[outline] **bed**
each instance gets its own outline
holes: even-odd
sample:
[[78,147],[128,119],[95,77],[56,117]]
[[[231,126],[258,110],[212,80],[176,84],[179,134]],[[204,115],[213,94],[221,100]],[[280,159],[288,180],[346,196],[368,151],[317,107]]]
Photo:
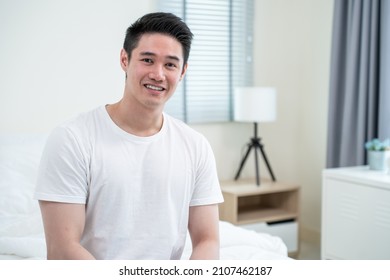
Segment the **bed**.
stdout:
[[[43,230],[43,226],[37,201],[32,199],[40,157],[47,135],[43,134],[9,134],[1,133],[0,138],[0,259],[16,260],[21,259],[46,259],[46,248]],[[263,233],[259,233],[238,227],[226,222],[220,221],[220,259],[235,260],[263,260],[288,259],[286,246],[280,238]],[[182,258],[187,260],[191,253],[191,245],[190,238],[187,238],[185,249]]]

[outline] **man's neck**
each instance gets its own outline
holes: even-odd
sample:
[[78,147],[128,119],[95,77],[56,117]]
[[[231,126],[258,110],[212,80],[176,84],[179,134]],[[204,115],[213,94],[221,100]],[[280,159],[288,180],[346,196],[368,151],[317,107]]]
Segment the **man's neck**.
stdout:
[[162,111],[140,109],[130,103],[130,104],[123,99],[118,102],[114,104],[106,105],[106,109],[109,115],[115,124],[125,131],[129,133],[137,136],[144,137],[151,136],[157,133],[161,130],[163,122],[163,116]]

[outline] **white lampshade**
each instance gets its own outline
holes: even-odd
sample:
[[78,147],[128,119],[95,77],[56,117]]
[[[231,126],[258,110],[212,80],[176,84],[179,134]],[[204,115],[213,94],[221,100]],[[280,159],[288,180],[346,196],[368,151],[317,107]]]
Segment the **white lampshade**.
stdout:
[[234,96],[234,120],[240,122],[271,122],[276,120],[276,89],[269,87],[241,87],[235,89]]

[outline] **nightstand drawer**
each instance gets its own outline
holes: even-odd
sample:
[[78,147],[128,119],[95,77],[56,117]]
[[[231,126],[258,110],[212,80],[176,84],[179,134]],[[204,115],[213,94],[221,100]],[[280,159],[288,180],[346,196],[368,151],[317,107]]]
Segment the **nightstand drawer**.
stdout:
[[290,220],[289,221],[274,223],[259,223],[240,225],[240,227],[258,232],[265,233],[280,237],[286,245],[289,252],[294,252],[298,250],[298,222]]

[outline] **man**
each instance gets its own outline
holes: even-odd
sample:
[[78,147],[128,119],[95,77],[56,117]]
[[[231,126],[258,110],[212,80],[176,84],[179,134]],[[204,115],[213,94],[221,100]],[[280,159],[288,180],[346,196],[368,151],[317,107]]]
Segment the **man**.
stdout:
[[192,37],[192,33],[181,19],[169,13],[153,13],[145,15],[128,28],[123,48],[120,55],[120,63],[126,77],[123,97],[119,102],[97,108],[63,124],[54,130],[48,140],[41,162],[35,196],[39,200],[44,224],[48,259],[177,259],[181,257],[188,228],[193,246],[192,259],[215,259],[219,258],[218,203],[223,201],[217,177],[215,162],[210,146],[203,136],[163,112],[165,103],[173,94],[179,82],[185,75]]

